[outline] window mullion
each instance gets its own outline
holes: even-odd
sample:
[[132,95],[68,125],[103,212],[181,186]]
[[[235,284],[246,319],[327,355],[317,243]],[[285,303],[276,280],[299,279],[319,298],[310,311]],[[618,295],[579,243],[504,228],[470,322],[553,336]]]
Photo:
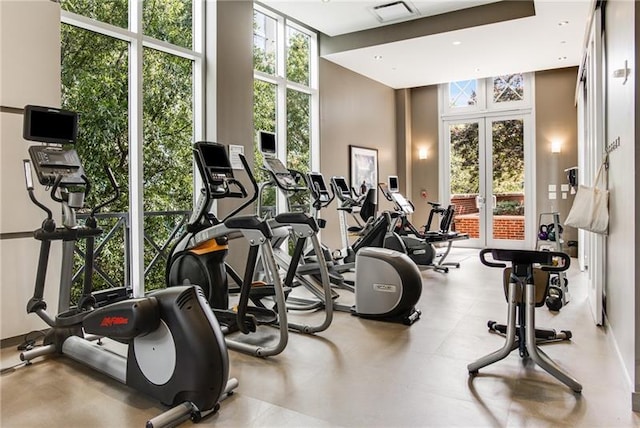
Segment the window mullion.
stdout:
[[143,173],[143,110],[142,106],[143,94],[143,53],[142,22],[142,1],[132,1],[129,5],[129,20],[131,29],[135,36],[130,45],[129,78],[129,131],[130,135],[129,154],[130,167],[129,169],[130,205],[129,209],[131,238],[131,281],[134,297],[143,297],[145,292],[144,279],[144,232]]
[[144,46],[172,55],[177,56],[191,60],[194,60],[203,56],[201,53],[198,53],[193,50],[176,45],[160,40],[147,36],[142,35],[142,42]]
[[70,12],[61,9],[60,14],[62,23],[71,25],[90,31],[108,36],[125,41],[130,42],[136,38],[136,34],[132,31],[110,24]]

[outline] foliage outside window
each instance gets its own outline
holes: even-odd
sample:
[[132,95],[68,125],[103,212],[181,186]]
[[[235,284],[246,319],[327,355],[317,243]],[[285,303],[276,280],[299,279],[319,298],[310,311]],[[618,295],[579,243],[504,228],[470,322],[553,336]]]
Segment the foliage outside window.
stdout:
[[[284,150],[279,149],[279,153],[287,167],[305,174],[311,170],[311,156],[313,120],[312,107],[314,88],[311,87],[313,79],[312,54],[312,44],[316,41],[311,35],[285,22],[284,18],[271,15],[257,7],[254,11],[254,125],[256,133],[261,130],[275,132],[279,141],[285,141]],[[309,193],[300,193],[293,196],[290,200],[292,210],[309,212]],[[275,213],[277,194],[272,190],[264,193],[262,203],[265,211]],[[258,171],[262,164],[262,158],[257,141],[254,150],[256,162],[256,176],[260,182],[267,179],[265,172]],[[278,28],[283,28],[286,40],[277,40]],[[287,58],[284,64],[278,64],[277,57]]]
[[524,193],[524,122],[521,120],[505,120],[494,122],[492,131],[493,139],[493,194],[512,193]]
[[[122,197],[101,212],[121,213],[121,218],[130,219],[129,177],[132,169],[130,154],[137,144],[142,144],[144,181],[143,185],[145,279],[148,289],[164,286],[164,258],[160,255],[177,218],[173,215],[149,215],[149,211],[173,212],[192,209],[193,179],[191,147],[194,137],[194,89],[200,86],[194,79],[194,62],[201,54],[188,50],[194,45],[194,9],[190,0],[145,0],[143,4],[143,35],[136,35],[128,29],[128,0],[62,0],[62,107],[80,112],[79,133],[77,148],[94,187],[86,206],[93,206],[110,195],[103,169],[106,164],[112,168],[122,189]],[[110,285],[100,279],[101,271],[119,285],[127,284],[125,246],[130,239],[123,228],[104,247],[96,264],[96,290]],[[131,81],[142,86],[142,123],[133,124],[138,118],[128,100],[138,100],[129,85]],[[137,44],[136,52],[143,56],[141,70],[136,70],[137,59],[129,57],[131,44]],[[93,19],[86,29],[75,25],[77,21],[75,14]],[[142,129],[142,142],[134,134],[129,142],[129,128]],[[101,219],[100,224],[106,231],[115,220]],[[122,32],[115,31],[106,24],[123,27]],[[157,44],[162,50],[154,49]]]
[[[62,74],[62,107],[79,113],[78,143],[76,148],[82,160],[87,176],[91,179],[92,189],[86,201],[87,206],[92,207],[107,199],[112,193],[103,165],[110,165],[121,188],[122,196],[116,201],[104,208],[103,212],[128,212],[129,137],[128,116],[128,44],[94,32],[84,30],[70,25],[61,24]],[[125,283],[125,258],[121,248],[125,241],[123,228],[119,228],[116,236],[106,244],[98,267],[116,282]],[[111,287],[102,275],[95,275],[96,289]],[[102,220],[100,226],[107,231],[117,223],[117,218]],[[79,295],[81,276],[76,283],[75,296]],[[85,261],[77,255],[76,269]]]
[[193,44],[193,11],[192,0],[143,0],[143,26],[145,34],[156,39],[187,48],[192,48]]
[[62,10],[68,11],[76,14],[123,28],[128,28],[128,0],[60,0]]
[[450,186],[452,194],[477,194],[480,188],[479,179],[479,128],[477,122],[472,122],[453,125],[449,127],[450,137],[450,146],[451,182]]
[[495,77],[493,80],[493,102],[497,103],[515,101],[520,101],[524,99],[524,80],[523,76],[520,72],[519,74],[514,74]]

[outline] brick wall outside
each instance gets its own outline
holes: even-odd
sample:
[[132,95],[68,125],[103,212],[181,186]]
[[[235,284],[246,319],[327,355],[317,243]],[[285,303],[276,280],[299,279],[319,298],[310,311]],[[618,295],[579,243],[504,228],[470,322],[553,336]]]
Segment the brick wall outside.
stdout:
[[[494,239],[524,240],[524,216],[494,216]],[[479,219],[478,215],[470,214],[463,215],[457,215],[454,220],[455,224],[455,230],[462,233],[468,233],[471,238],[479,238]]]
[[[477,213],[478,211],[475,200],[477,194],[461,194],[455,195],[451,198],[451,203],[456,206],[456,213],[461,214],[468,214]],[[510,201],[516,201],[521,204],[524,202],[524,194],[496,194],[497,202]]]

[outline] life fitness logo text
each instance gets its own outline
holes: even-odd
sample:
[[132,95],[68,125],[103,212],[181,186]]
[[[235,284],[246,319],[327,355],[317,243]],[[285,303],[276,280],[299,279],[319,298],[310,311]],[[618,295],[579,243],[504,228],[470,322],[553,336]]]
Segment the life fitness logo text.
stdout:
[[109,327],[117,325],[124,325],[128,324],[128,318],[120,316],[105,316],[101,322],[100,326],[103,327]]
[[385,284],[374,283],[372,288],[376,291],[394,293],[396,292],[397,288],[395,285]]

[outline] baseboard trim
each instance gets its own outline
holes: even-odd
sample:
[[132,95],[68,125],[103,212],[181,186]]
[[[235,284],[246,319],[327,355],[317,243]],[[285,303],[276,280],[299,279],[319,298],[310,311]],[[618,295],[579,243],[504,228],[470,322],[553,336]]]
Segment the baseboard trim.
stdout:
[[632,411],[635,412],[640,412],[640,393],[638,392],[632,392]]

